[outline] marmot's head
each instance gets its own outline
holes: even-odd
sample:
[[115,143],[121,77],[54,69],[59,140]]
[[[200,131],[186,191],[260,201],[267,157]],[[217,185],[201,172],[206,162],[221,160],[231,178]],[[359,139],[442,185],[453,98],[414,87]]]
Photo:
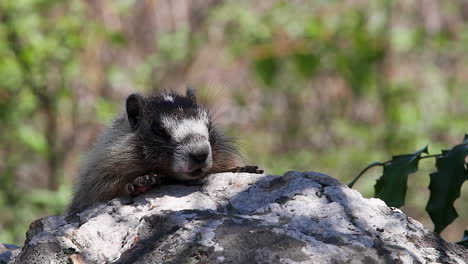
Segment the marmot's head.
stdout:
[[143,162],[147,168],[168,174],[180,180],[194,180],[205,176],[208,170],[213,166],[212,145],[216,139],[212,130],[211,117],[207,110],[197,103],[195,92],[192,88],[188,88],[185,96],[171,92],[167,92],[148,96],[143,96],[139,94],[131,94],[126,100],[126,110],[129,123],[132,130],[136,137],[136,147],[143,160]]

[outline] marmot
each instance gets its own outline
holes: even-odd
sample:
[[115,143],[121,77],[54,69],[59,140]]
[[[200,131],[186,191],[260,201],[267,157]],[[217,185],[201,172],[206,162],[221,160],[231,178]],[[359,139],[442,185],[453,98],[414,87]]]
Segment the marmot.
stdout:
[[128,195],[136,195],[147,190],[156,184],[160,184],[163,179],[168,179],[191,182],[197,181],[212,173],[244,171],[255,173],[264,173],[255,166],[244,166],[238,151],[233,144],[234,140],[225,136],[215,126],[209,111],[197,103],[195,92],[193,88],[187,88],[186,96],[173,92],[165,92],[148,95],[133,94],[129,95],[126,101],[126,111],[116,118],[99,138],[90,152],[87,160],[78,174],[72,201],[67,212],[81,211],[95,202],[109,200],[119,196]]

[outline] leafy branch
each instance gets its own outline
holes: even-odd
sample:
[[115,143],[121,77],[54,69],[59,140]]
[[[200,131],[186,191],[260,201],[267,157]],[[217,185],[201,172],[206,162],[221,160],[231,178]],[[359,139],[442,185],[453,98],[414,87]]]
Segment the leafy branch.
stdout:
[[[426,210],[434,224],[434,231],[440,233],[444,228],[455,220],[458,216],[455,208],[453,205],[456,199],[460,196],[460,192],[462,185],[468,178],[468,173],[466,157],[468,156],[468,134],[466,134],[461,144],[456,145],[449,150],[442,150],[441,154],[427,155],[422,156],[423,153],[428,154],[428,145],[412,154],[406,154],[393,156],[391,160],[383,162],[372,162],[359,173],[347,186],[353,187],[356,182],[370,169],[377,166],[383,166],[383,173],[374,186],[375,190],[375,196],[385,201],[390,206],[399,207],[404,206],[407,188],[407,177],[418,170],[419,161],[423,159],[435,158],[435,162],[436,171],[430,174],[430,182],[429,187],[430,193],[430,197],[426,206]],[[465,234],[465,241],[467,238],[467,234]]]
[[[387,165],[391,163],[393,159],[383,162],[373,162],[371,163],[360,172],[348,185],[348,187],[352,188],[357,181],[359,180],[362,175],[370,169],[377,166],[383,166]],[[439,157],[442,155],[440,154],[435,154],[433,155],[419,156],[418,158],[419,160],[429,158],[435,157]]]

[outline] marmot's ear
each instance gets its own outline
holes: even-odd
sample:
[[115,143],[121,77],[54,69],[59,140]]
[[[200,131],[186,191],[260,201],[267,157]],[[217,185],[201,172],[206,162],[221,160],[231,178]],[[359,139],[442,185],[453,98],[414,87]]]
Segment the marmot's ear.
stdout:
[[191,101],[196,102],[196,93],[195,89],[191,86],[189,86],[191,85],[187,86],[186,94],[187,98],[189,98]]
[[126,110],[129,122],[132,129],[133,130],[137,129],[140,124],[142,118],[143,112],[143,99],[141,95],[139,94],[133,94],[129,95],[126,101]]

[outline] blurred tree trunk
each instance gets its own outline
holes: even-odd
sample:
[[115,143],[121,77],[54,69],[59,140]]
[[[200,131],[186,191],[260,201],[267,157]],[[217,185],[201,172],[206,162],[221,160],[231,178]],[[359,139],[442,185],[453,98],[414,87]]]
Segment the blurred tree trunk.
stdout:
[[57,119],[58,115],[57,110],[57,104],[54,98],[47,96],[47,101],[43,102],[44,111],[45,113],[47,126],[46,127],[46,138],[48,149],[47,163],[48,167],[49,176],[48,177],[48,189],[54,191],[58,189],[58,185],[59,169],[60,166],[58,157],[59,153],[57,144],[59,139],[58,136],[58,128]]

